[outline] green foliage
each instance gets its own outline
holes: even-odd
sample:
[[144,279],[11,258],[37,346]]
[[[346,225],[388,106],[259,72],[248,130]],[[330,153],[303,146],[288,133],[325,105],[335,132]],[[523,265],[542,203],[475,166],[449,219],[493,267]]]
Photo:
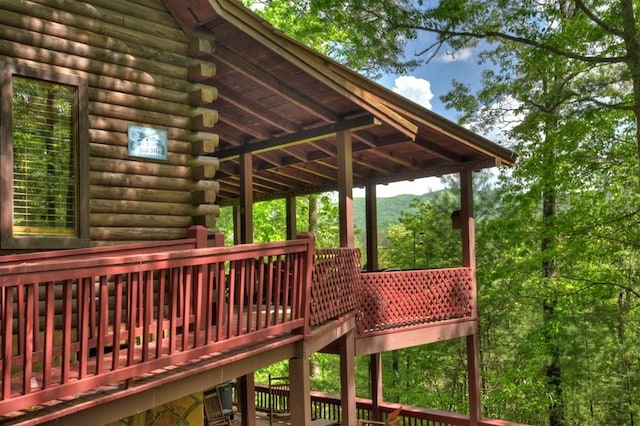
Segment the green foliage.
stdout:
[[[639,321],[640,281],[639,189],[640,151],[640,51],[638,3],[629,0],[537,2],[529,0],[444,0],[438,1],[314,0],[267,2],[285,8],[294,4],[303,9],[296,26],[312,11],[320,22],[328,23],[325,40],[331,40],[331,23],[337,23],[341,35],[357,41],[332,43],[353,67],[367,69],[359,60],[368,54],[380,69],[393,68],[399,56],[387,45],[414,37],[417,31],[431,31],[437,39],[422,51],[427,61],[444,48],[453,50],[475,46],[484,50],[479,56],[485,67],[482,90],[472,94],[466,84],[457,81],[444,101],[461,112],[463,121],[485,132],[501,127],[520,156],[515,170],[498,182],[476,182],[476,225],[484,415],[532,424],[636,424],[640,415]],[[459,342],[448,342],[385,355],[385,397],[405,403],[466,411]],[[390,267],[447,266],[458,263],[459,249],[448,218],[457,205],[457,195],[444,193],[415,203],[390,226],[381,262]],[[420,245],[419,232],[424,232],[424,246]],[[374,15],[378,28],[370,27]],[[380,29],[390,32],[380,38]]]
[[[258,202],[253,205],[254,242],[258,243],[263,242],[281,241],[286,239],[286,203],[284,199],[275,199],[277,200]],[[316,247],[338,247],[338,210],[327,193],[318,197],[318,230],[316,234]],[[222,207],[217,222],[216,230],[222,232],[225,236],[225,244],[230,245],[234,244],[233,215],[233,206]],[[297,232],[307,232],[309,228],[309,205],[307,197],[296,197]]]
[[[273,25],[292,37],[350,67],[370,76],[375,76],[381,72],[394,71],[402,72],[417,65],[416,60],[407,60],[403,58],[403,49],[408,40],[416,39],[416,30],[406,26],[400,26],[396,23],[405,21],[411,12],[411,0],[355,0],[348,2],[329,0],[295,1],[287,0],[245,0],[245,4],[254,9]],[[357,10],[357,16],[354,20],[354,14]]]

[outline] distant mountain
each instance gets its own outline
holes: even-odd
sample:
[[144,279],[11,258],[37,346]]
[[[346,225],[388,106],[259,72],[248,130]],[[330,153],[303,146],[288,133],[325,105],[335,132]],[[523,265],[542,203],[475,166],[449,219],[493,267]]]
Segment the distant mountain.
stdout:
[[[411,209],[411,205],[417,199],[422,202],[434,196],[435,192],[419,195],[405,194],[387,198],[379,198],[377,202],[378,236],[380,244],[384,245],[384,241],[386,240],[387,228],[389,224],[397,222],[402,212],[407,211]],[[354,197],[354,212],[355,216],[354,220],[357,229],[362,231],[359,237],[364,244],[364,236],[362,232],[366,229],[365,197]]]

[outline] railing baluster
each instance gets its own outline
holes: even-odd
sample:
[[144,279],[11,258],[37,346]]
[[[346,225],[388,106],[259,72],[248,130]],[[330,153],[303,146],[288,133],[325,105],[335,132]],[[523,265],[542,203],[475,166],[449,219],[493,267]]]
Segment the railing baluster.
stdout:
[[122,320],[123,298],[123,278],[122,274],[118,274],[115,278],[114,285],[114,303],[113,326],[114,330],[113,335],[112,369],[114,371],[120,368],[120,351],[121,329]]
[[71,351],[72,327],[72,296],[74,281],[72,280],[66,280],[62,282],[63,288],[63,328],[62,361],[62,365],[61,384],[69,383],[70,377]]
[[105,344],[108,325],[108,315],[109,317],[108,308],[109,308],[108,303],[108,284],[106,276],[100,276],[99,280],[98,303],[98,316],[97,320],[98,322],[96,352],[96,374],[102,374],[104,371]]
[[193,307],[194,311],[194,342],[193,346],[197,347],[201,346],[201,340],[203,328],[202,320],[205,307],[205,301],[203,298],[203,267],[198,265],[193,267],[194,271],[194,299]]
[[142,309],[143,311],[142,336],[142,356],[141,361],[144,362],[150,360],[149,356],[151,332],[151,325],[154,307],[153,292],[153,275],[151,271],[146,271],[140,275],[142,280],[141,290],[145,294],[140,298],[144,301]]
[[170,355],[176,352],[177,341],[178,314],[179,298],[180,268],[171,268],[170,273],[170,280],[169,284],[171,297],[169,302],[170,308],[169,342],[169,355]]
[[228,276],[228,282],[226,292],[227,301],[226,303],[227,317],[225,321],[226,327],[226,333],[225,337],[230,338],[234,335],[233,330],[235,298],[237,282],[236,281],[237,275],[239,272],[237,269],[237,262],[233,260],[230,264],[230,268]]
[[240,267],[239,274],[239,279],[236,283],[237,297],[236,301],[237,303],[236,311],[237,309],[236,322],[237,322],[233,336],[240,336],[242,333],[243,322],[244,316],[244,304],[245,290],[247,285],[248,271],[247,266],[251,260],[245,259],[239,262]]
[[272,256],[268,256],[267,259],[268,264],[267,283],[267,287],[265,297],[265,313],[264,326],[265,328],[272,324],[272,309],[273,303],[275,299],[274,290],[274,273],[275,267],[276,257]]
[[13,316],[14,304],[14,293],[17,289],[14,287],[4,287],[2,289],[4,306],[3,313],[3,328],[2,351],[2,398],[7,399],[11,397],[11,386],[13,341],[13,330],[14,320]]
[[160,358],[163,353],[163,348],[165,340],[164,332],[165,312],[165,292],[167,291],[166,284],[166,275],[168,271],[163,269],[158,271],[157,298],[157,309],[156,340],[156,350],[155,357]]
[[191,267],[184,267],[182,272],[181,287],[183,290],[184,298],[183,302],[182,329],[182,346],[181,351],[186,351],[189,347],[189,343],[188,345],[190,331],[189,326],[191,314],[192,280],[191,281],[192,274]]
[[52,371],[53,359],[55,320],[55,302],[54,300],[55,286],[54,282],[48,282],[45,284],[44,329],[43,366],[42,388],[46,389],[52,386]]
[[22,376],[23,382],[22,386],[25,394],[31,393],[31,383],[33,367],[33,351],[34,347],[33,343],[34,337],[34,327],[35,297],[34,292],[37,291],[38,286],[37,282],[33,285],[25,286],[24,313],[25,314],[24,345],[22,349],[23,369]]
[[126,366],[129,367],[134,365],[135,359],[136,333],[136,328],[138,300],[138,292],[139,272],[127,274],[127,287],[128,293],[127,297],[128,313],[128,317],[126,326],[128,331],[127,359]]
[[281,306],[281,298],[283,282],[282,260],[278,257],[275,257],[274,263],[275,271],[274,281],[273,306],[273,315],[272,324],[275,325],[279,323],[279,314]]
[[213,339],[213,327],[215,312],[214,306],[215,302],[214,300],[215,294],[215,264],[211,264],[202,266],[203,280],[203,300],[204,310],[203,314],[204,342],[205,345],[211,343]]
[[269,267],[268,262],[268,258],[262,256],[258,258],[258,269],[256,273],[257,278],[256,279],[257,283],[256,292],[256,303],[255,326],[256,331],[261,329],[264,327],[262,319],[264,315],[264,311],[266,303],[264,289],[265,291],[265,273],[267,268]]
[[90,331],[89,332],[91,311],[90,308],[93,304],[91,300],[93,298],[91,288],[95,288],[93,282],[93,278],[83,278],[78,280],[77,287],[78,332],[80,345],[78,355],[79,365],[78,374],[80,379],[86,378],[88,371],[88,354]]

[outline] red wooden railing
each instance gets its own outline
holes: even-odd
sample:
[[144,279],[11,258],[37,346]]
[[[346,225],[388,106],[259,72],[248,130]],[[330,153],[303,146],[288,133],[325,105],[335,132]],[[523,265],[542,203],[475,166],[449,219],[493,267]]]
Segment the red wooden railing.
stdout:
[[311,316],[310,321],[312,326],[319,325],[330,319],[336,318],[355,310],[358,304],[357,289],[360,273],[360,254],[358,249],[342,249],[317,249],[315,257],[311,293]]
[[270,336],[291,333],[304,335],[308,324],[306,320],[309,292],[313,247],[311,238],[259,245],[244,245],[119,256],[115,253],[86,260],[68,260],[0,265],[0,413],[6,413],[136,377],[158,369],[218,351],[231,350]]
[[[440,411],[394,403],[382,402],[379,407],[383,418],[401,406],[401,426],[470,426],[470,420],[468,415]],[[311,391],[311,418],[320,418],[341,421],[341,400],[339,395],[333,395],[320,392]],[[256,396],[256,410],[268,412],[269,391],[267,385],[256,384],[255,388]],[[362,398],[356,398],[356,415],[358,419],[372,419],[373,413],[373,405],[371,400]],[[478,422],[478,426],[525,426],[525,425],[502,420],[488,419],[482,419]]]
[[405,327],[456,318],[471,317],[473,310],[474,292],[475,292],[473,276],[470,268],[451,268],[445,269],[375,272],[362,273],[358,282],[359,312],[357,324],[357,334],[381,332],[400,327]]

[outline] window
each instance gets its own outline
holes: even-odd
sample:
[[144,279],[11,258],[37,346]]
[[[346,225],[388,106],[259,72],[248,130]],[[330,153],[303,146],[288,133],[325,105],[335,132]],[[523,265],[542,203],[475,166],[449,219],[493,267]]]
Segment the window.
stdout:
[[0,200],[2,204],[0,223],[1,248],[20,249],[53,249],[85,246],[88,242],[88,167],[87,162],[88,136],[87,85],[85,80],[73,76],[53,74],[5,66],[1,68],[0,125]]

